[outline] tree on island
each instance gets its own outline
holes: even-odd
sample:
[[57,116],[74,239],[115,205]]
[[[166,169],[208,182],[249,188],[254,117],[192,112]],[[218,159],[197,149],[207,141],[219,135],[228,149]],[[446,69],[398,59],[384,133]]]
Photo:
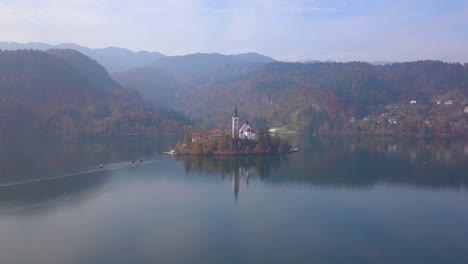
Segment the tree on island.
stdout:
[[176,150],[179,154],[202,155],[225,155],[248,154],[265,154],[284,153],[290,150],[291,148],[290,144],[285,140],[277,136],[270,135],[267,128],[258,130],[255,140],[235,138],[227,134],[222,134],[219,139],[213,139],[209,138],[197,140],[192,142],[191,134],[186,134],[184,137],[184,142],[176,144]]

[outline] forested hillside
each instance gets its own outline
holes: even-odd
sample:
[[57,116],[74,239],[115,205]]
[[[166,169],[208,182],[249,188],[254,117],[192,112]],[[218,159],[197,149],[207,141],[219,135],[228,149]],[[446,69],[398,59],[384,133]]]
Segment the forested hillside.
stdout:
[[113,135],[166,132],[171,131],[180,131],[185,120],[182,116],[172,111],[163,111],[158,108],[145,107],[138,92],[123,88],[109,77],[107,71],[94,61],[76,51],[68,50],[53,50],[46,52],[31,50],[20,50],[16,51],[0,51],[0,136],[4,137],[21,135],[28,136],[68,136],[91,135]]
[[463,112],[468,103],[468,66],[455,63],[446,63],[438,61],[419,61],[384,65],[374,65],[359,62],[345,63],[335,63],[331,62],[306,64],[300,63],[259,63],[245,71],[231,70],[229,76],[225,77],[226,68],[221,66],[211,68],[205,78],[194,77],[199,70],[196,63],[179,70],[166,70],[162,67],[144,68],[113,76],[125,86],[136,88],[150,100],[156,93],[159,101],[165,101],[175,109],[191,116],[197,125],[209,127],[218,126],[225,127],[229,126],[229,117],[234,105],[237,104],[242,118],[249,118],[255,126],[285,126],[302,131],[325,132],[375,133],[381,134],[390,133],[427,135],[432,134],[467,134],[467,114]]
[[254,53],[240,54],[236,55],[208,54],[198,53],[182,56],[173,56],[160,59],[154,62],[151,66],[133,69],[129,71],[113,74],[113,78],[120,82],[123,86],[137,89],[140,93],[145,95],[144,98],[147,102],[155,102],[159,104],[163,104],[179,109],[171,104],[175,102],[179,103],[185,100],[192,101],[203,100],[217,94],[219,88],[229,84],[266,63],[275,61],[268,57]]

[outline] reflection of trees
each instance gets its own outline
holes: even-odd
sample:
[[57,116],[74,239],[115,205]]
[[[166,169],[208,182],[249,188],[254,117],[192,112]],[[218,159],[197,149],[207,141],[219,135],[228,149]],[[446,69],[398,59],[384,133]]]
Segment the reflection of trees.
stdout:
[[[291,165],[283,175],[288,175],[288,177],[318,185],[345,186],[367,186],[376,184],[381,182],[436,187],[454,186],[459,187],[468,184],[468,175],[465,175],[468,170],[468,156],[465,152],[466,141],[454,139],[424,139],[377,137],[349,137],[323,136],[321,137],[307,137],[297,138],[298,142],[292,143],[303,146],[300,154],[291,159]],[[293,180],[282,176],[271,179],[275,181]]]
[[187,173],[195,172],[228,176],[242,168],[252,169],[261,177],[270,182],[301,182],[316,185],[357,187],[370,186],[381,183],[412,185],[435,188],[448,187],[463,187],[468,185],[468,154],[465,150],[468,145],[467,140],[437,138],[433,139],[427,139],[376,137],[297,136],[289,139],[293,145],[301,148],[300,152],[287,156],[205,157],[178,157],[184,164]]
[[175,159],[184,163],[186,173],[189,174],[193,172],[200,173],[223,175],[230,175],[233,173],[243,176],[254,174],[258,174],[262,178],[267,178],[273,169],[279,168],[288,158],[284,155],[263,155],[259,156],[179,156]]

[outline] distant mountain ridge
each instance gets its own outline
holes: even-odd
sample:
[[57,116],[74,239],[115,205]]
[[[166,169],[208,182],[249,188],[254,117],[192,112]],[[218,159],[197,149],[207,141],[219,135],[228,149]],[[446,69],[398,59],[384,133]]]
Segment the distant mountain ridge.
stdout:
[[233,55],[225,55],[217,53],[198,53],[180,56],[170,56],[157,60],[150,66],[134,69],[124,72],[115,73],[111,76],[126,87],[137,89],[142,94],[145,101],[168,105],[178,98],[187,97],[191,98],[196,101],[198,97],[205,98],[216,94],[216,91],[212,91],[211,89],[237,80],[243,76],[255,70],[262,65],[274,62],[272,58],[255,53],[249,53]]
[[80,52],[87,56],[96,60],[106,68],[108,72],[114,72],[125,71],[134,68],[146,66],[161,58],[166,56],[158,52],[152,52],[144,51],[134,52],[128,49],[113,47],[93,49],[71,43],[65,43],[57,45],[53,45],[37,42],[24,43],[10,42],[0,42],[0,50],[34,49],[43,51],[51,49],[72,49]]
[[229,55],[224,55],[216,53],[200,53],[176,56],[167,56],[159,52],[141,51],[135,52],[124,48],[112,47],[92,49],[72,43],[65,43],[54,45],[38,42],[23,43],[13,42],[0,42],[0,50],[34,49],[44,51],[51,49],[72,49],[80,52],[93,59],[106,68],[109,73],[113,73],[127,71],[136,68],[150,66],[159,60],[169,58],[176,61],[180,58],[193,57],[198,57],[208,55],[214,57],[219,54],[219,58],[231,58],[231,61],[244,62],[266,63],[275,61],[271,58],[257,53],[248,53]]

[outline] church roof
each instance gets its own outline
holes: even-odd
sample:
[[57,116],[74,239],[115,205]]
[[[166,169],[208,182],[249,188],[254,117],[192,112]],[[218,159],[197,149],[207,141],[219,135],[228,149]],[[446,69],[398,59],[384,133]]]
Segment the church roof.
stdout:
[[248,123],[245,123],[240,127],[239,132],[253,132],[253,133],[255,132],[250,126]]

